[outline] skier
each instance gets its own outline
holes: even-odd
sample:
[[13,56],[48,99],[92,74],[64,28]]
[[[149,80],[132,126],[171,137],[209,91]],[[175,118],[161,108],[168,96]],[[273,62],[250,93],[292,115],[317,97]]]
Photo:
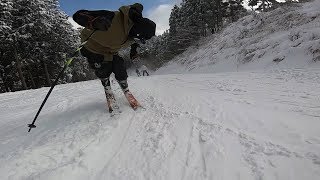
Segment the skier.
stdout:
[[146,66],[144,65],[143,64],[141,68],[142,70],[143,75],[144,77],[146,73],[146,76],[149,76],[149,74],[147,70],[148,70]]
[[141,75],[139,69],[136,69],[137,76],[140,77]]
[[130,56],[131,60],[137,57],[137,47],[139,46],[134,40],[138,39],[143,43],[155,35],[156,24],[152,21],[142,16],[143,5],[136,3],[132,5],[120,7],[118,11],[111,11],[103,10],[97,11],[79,10],[73,15],[73,19],[79,24],[85,27],[81,32],[81,38],[82,42],[89,37],[90,37],[84,46],[81,50],[82,55],[87,58],[90,66],[95,72],[96,76],[100,79],[105,91],[110,114],[113,110],[113,105],[115,101],[114,95],[111,88],[109,77],[112,72],[115,74],[115,78],[118,82],[130,104],[133,109],[137,109],[140,105],[129,90],[127,80],[128,75],[127,74],[123,58],[119,56],[118,51],[122,48],[127,47],[131,45]]

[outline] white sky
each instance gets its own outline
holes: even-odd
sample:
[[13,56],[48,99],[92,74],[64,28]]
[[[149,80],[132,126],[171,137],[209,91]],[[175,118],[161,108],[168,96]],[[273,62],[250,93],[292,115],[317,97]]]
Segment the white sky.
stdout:
[[168,4],[164,4],[150,10],[146,13],[148,18],[154,21],[157,25],[156,34],[158,35],[162,34],[165,30],[169,29],[169,19],[171,11],[173,7],[173,5]]
[[169,29],[169,20],[170,14],[172,9],[175,4],[179,4],[183,1],[181,0],[173,0],[172,3],[164,4],[158,6],[154,8],[147,11],[146,13],[146,17],[147,17],[154,21],[157,25],[157,27],[156,34],[159,35],[161,34],[168,29]]

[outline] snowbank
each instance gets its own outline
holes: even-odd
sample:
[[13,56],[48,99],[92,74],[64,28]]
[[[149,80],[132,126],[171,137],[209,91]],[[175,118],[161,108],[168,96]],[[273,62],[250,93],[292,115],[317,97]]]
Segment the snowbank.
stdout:
[[245,17],[230,25],[220,33],[211,36],[209,41],[203,42],[199,42],[197,47],[193,47],[174,59],[165,66],[158,70],[156,74],[179,73],[187,72],[192,73],[198,73],[234,71],[240,71],[258,69],[289,68],[320,67],[320,1],[317,0],[312,2],[301,4],[293,4],[281,7],[269,12],[258,14],[254,13]]

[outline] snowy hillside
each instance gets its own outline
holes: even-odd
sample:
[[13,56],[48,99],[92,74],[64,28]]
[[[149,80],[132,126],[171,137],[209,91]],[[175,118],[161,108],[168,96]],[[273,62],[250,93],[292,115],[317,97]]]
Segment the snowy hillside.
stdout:
[[312,2],[301,4],[295,4],[288,6],[283,6],[270,12],[258,14],[249,15],[230,25],[220,33],[212,36],[202,42],[199,42],[197,47],[192,47],[180,56],[176,57],[173,61],[157,71],[157,74],[196,72],[206,73],[211,72],[216,72],[237,71],[263,69],[306,67],[320,67],[320,1],[316,0]]
[[103,180],[107,179],[140,180],[160,179],[165,180],[229,180],[233,179],[252,180],[265,180],[282,179],[299,180],[303,179],[314,180],[320,179],[320,76],[319,69],[307,70],[292,70],[272,71],[261,73],[246,72],[197,75],[167,75],[129,79],[132,91],[145,107],[145,111],[136,112],[130,109],[118,86],[113,84],[119,102],[123,111],[119,116],[110,117],[106,110],[104,93],[99,81],[77,83],[58,86],[53,92],[39,117],[36,128],[28,133],[27,123],[31,122],[48,88],[10,93],[0,94],[0,180],[32,179],[47,180],[59,180],[63,179],[74,180]]

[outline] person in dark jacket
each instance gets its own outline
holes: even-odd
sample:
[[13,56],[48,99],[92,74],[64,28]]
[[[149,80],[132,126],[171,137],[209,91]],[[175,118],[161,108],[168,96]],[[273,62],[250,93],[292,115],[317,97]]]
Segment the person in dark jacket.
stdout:
[[142,65],[141,69],[144,77],[145,75],[148,76],[149,76],[148,69],[145,65]]
[[136,73],[139,78],[141,75],[139,69],[136,69]]

